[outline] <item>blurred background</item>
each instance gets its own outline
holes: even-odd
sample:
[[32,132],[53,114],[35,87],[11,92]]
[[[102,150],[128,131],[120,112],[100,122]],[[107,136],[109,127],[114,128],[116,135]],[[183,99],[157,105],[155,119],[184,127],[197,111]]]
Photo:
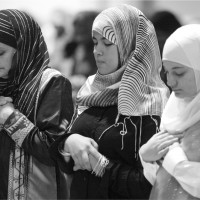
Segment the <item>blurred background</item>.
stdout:
[[[88,76],[96,72],[96,67],[93,55],[93,45],[91,37],[91,32],[92,22],[99,12],[106,8],[122,3],[133,5],[139,9],[151,20],[154,25],[157,35],[161,53],[162,51],[163,45],[166,39],[174,30],[183,25],[194,23],[200,23],[200,0],[194,1],[190,0],[185,1],[165,0],[99,0],[0,0],[0,9],[18,9],[23,10],[30,14],[40,25],[50,54],[50,65],[60,71],[71,81],[73,89],[73,96],[75,97],[77,92]],[[162,70],[161,72],[161,76],[164,82],[167,81]]]

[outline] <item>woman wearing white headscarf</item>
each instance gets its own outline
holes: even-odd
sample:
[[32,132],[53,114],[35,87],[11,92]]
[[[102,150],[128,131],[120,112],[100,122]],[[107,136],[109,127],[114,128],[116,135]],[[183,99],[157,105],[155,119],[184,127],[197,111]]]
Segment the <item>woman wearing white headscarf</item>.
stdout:
[[[101,198],[112,199],[148,199],[152,185],[146,179],[143,174],[143,169],[138,155],[138,151],[141,145],[145,143],[157,130],[160,123],[160,117],[167,99],[167,88],[161,80],[159,75],[161,67],[161,61],[158,44],[154,28],[151,22],[137,9],[129,5],[119,5],[119,6],[106,9],[99,14],[94,21],[92,31],[94,46],[94,55],[98,70],[96,74],[89,77],[77,95],[78,115],[70,130],[70,134],[66,134],[65,138],[60,138],[64,143],[64,152],[59,153],[58,149],[55,158],[60,159],[60,167],[68,173],[73,172],[73,177],[70,194],[72,199],[103,199]],[[67,156],[70,158],[67,164],[63,162],[64,158],[67,162]],[[55,154],[57,148],[56,144],[52,154]]]
[[182,137],[179,142],[176,142],[168,148],[165,141],[160,137],[164,134],[157,134],[144,145],[140,148],[140,154],[144,161],[155,161],[162,157],[167,152],[157,174],[156,180],[153,176],[152,171],[156,171],[152,164],[143,162],[144,172],[148,180],[154,185],[151,194],[150,199],[169,199],[171,200],[200,199],[200,173],[198,173],[200,166],[200,85],[200,25],[193,24],[184,26],[176,30],[167,40],[164,46],[163,55],[163,63],[167,76],[169,86],[172,88],[172,93],[163,112],[161,123],[162,129],[173,135],[174,134],[182,134]]

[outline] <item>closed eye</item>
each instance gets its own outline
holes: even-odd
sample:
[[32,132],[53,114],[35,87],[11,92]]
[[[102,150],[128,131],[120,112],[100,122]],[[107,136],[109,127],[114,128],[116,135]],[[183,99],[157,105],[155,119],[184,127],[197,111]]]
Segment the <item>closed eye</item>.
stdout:
[[186,73],[179,73],[175,72],[175,75],[180,77],[184,75]]

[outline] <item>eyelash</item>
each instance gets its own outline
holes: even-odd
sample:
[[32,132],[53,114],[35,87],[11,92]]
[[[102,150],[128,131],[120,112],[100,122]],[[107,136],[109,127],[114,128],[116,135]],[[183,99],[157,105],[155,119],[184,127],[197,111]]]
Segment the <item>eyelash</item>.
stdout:
[[[105,46],[109,46],[114,45],[112,43],[106,44],[108,43],[104,43]],[[93,43],[95,47],[98,43],[97,42],[93,42]]]
[[114,44],[111,43],[107,44],[105,43],[104,42],[105,46],[110,46]]
[[175,73],[176,76],[180,77],[184,75],[184,73]]
[[[185,73],[184,72],[182,73],[178,73],[174,72],[173,74],[179,77],[183,76]],[[168,73],[168,72],[164,70],[164,74],[167,75]]]

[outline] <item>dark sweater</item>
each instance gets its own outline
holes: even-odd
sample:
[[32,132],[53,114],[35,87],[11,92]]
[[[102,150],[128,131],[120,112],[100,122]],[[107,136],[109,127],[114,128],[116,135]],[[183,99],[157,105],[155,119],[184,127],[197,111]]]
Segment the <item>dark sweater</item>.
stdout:
[[[55,159],[57,159],[62,170],[68,173],[73,173],[73,178],[71,189],[71,199],[144,199],[148,199],[150,193],[151,187],[150,183],[146,179],[143,174],[143,169],[138,155],[139,147],[146,142],[152,135],[156,133],[156,129],[160,123],[160,116],[137,116],[127,117],[121,115],[118,121],[118,125],[114,126],[117,115],[117,109],[116,105],[111,107],[102,108],[96,107],[92,107],[88,109],[79,116],[74,123],[70,133],[68,133],[57,141],[52,147],[51,151]],[[87,137],[93,138],[99,144],[99,152],[108,158],[110,161],[102,178],[97,177],[86,170],[81,170],[73,172],[73,159],[67,165],[58,151],[58,144],[72,133],[78,133]],[[127,132],[123,137],[119,132],[123,130],[123,126]],[[110,128],[102,135],[103,131],[109,127]]]

